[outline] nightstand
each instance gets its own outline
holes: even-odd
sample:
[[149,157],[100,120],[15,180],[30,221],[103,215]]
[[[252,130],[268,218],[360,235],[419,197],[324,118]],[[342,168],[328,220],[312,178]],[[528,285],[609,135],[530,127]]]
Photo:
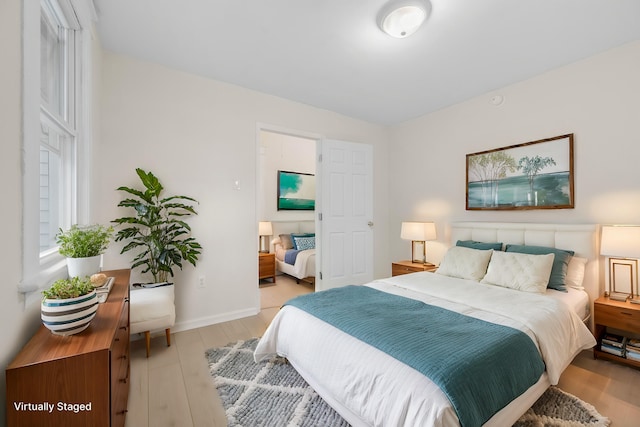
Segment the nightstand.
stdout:
[[608,297],[600,297],[594,303],[594,322],[595,336],[598,342],[594,349],[594,358],[600,358],[614,361],[640,368],[640,362],[604,352],[600,348],[602,337],[608,328],[613,328],[622,333],[628,332],[629,334],[636,335],[640,334],[640,305],[608,299]]
[[259,279],[264,279],[271,278],[274,284],[276,282],[275,255],[274,253],[259,253]]
[[399,261],[392,263],[392,276],[395,276],[417,272],[426,271],[432,272],[436,270],[437,266],[427,263],[428,264],[417,263],[407,260],[405,261]]

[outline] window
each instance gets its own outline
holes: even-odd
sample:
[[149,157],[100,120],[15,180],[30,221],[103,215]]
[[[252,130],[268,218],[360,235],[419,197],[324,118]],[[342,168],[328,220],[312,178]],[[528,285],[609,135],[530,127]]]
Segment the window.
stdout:
[[41,131],[39,157],[39,220],[40,228],[39,244],[41,256],[56,246],[55,236],[59,228],[68,228],[74,221],[75,213],[74,178],[76,168],[74,152],[77,136],[74,95],[77,84],[75,69],[79,52],[75,47],[76,31],[68,24],[69,20],[56,0],[43,0],[41,4],[40,29],[40,88],[41,102],[40,123]]
[[65,229],[78,222],[86,222],[88,200],[87,177],[82,175],[87,168],[78,166],[87,163],[88,155],[89,115],[86,109],[90,104],[90,55],[91,38],[90,31],[82,30],[91,26],[93,3],[89,0],[42,0],[38,2],[24,2],[24,80],[23,89],[24,111],[23,121],[24,125],[23,242],[24,250],[23,279],[19,289],[23,292],[35,291],[49,284],[53,279],[64,276],[66,272],[64,260],[58,253],[55,238],[59,228]]

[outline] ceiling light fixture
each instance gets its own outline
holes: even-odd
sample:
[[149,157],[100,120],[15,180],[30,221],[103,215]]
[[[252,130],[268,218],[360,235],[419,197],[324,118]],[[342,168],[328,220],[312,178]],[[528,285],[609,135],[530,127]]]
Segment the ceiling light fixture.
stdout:
[[383,7],[378,17],[378,25],[384,32],[393,37],[398,38],[404,38],[416,32],[426,19],[431,9],[431,5],[429,0],[392,0]]

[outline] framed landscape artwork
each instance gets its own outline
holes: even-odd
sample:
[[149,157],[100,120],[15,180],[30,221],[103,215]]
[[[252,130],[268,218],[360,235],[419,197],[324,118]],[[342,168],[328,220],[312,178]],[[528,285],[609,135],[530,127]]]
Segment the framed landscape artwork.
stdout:
[[315,210],[315,176],[311,174],[286,171],[278,171],[277,196],[277,210]]
[[545,139],[466,155],[466,210],[510,210],[533,209],[555,209],[574,208],[573,149],[573,133]]

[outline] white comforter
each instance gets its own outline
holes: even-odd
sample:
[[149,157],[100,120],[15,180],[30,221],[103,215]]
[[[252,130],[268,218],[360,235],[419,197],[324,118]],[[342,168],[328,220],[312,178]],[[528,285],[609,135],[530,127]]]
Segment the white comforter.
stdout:
[[[255,359],[259,361],[276,354],[286,357],[314,389],[352,425],[392,426],[458,426],[457,417],[447,398],[434,383],[416,371],[393,358],[304,312],[293,307],[285,306],[274,319],[256,348]],[[542,354],[547,370],[544,380],[556,384],[561,374],[578,352],[595,345],[595,340],[578,316],[563,303],[543,295],[531,294],[425,272],[400,276],[373,282],[367,285],[376,289],[412,298],[471,316],[518,329],[528,334],[536,344]],[[532,403],[530,399],[506,417],[512,424]]]

